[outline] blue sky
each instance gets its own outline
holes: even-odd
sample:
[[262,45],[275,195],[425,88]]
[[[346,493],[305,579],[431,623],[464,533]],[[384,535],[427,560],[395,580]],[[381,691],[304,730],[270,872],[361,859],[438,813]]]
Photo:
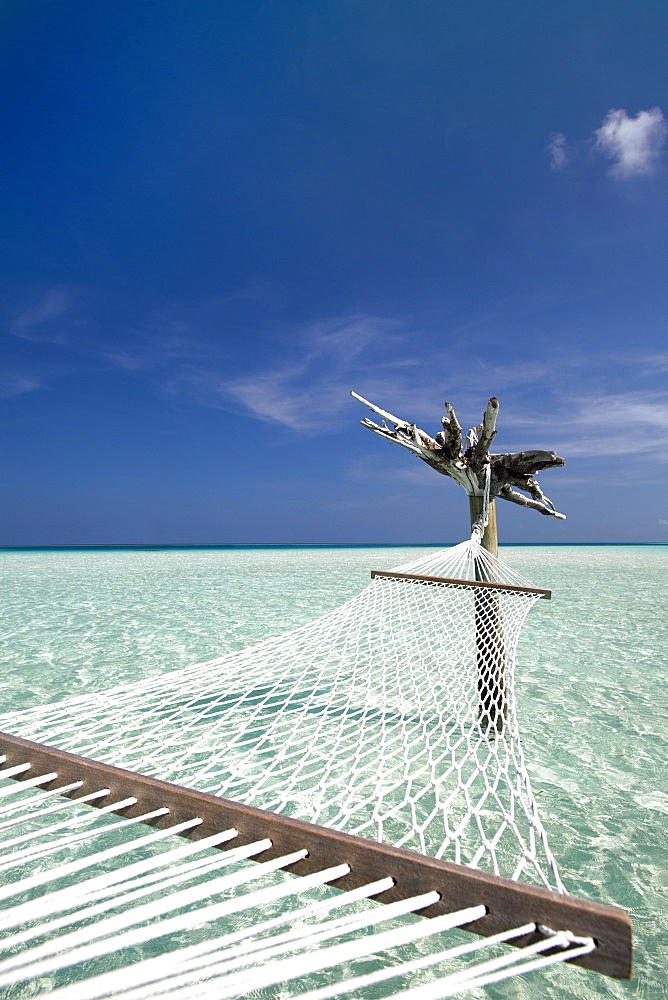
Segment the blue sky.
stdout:
[[467,529],[467,498],[453,483],[358,426],[366,411],[348,396],[351,389],[434,434],[448,399],[466,426],[479,420],[489,395],[501,399],[496,451],[554,447],[567,466],[541,474],[543,489],[568,516],[562,523],[499,501],[501,541],[668,541],[666,486],[668,430],[666,60],[668,9],[664,2],[444,2],[440,0],[275,0],[143,0],[6,0],[0,9],[1,253],[3,476],[0,544],[260,542],[432,542],[461,540]]

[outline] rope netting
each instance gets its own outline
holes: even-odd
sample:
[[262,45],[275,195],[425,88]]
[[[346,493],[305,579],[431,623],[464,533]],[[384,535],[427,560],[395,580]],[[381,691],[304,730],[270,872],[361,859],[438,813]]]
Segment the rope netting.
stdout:
[[[305,820],[561,891],[564,891],[537,812],[519,736],[514,689],[514,664],[520,628],[539,594],[532,591],[425,581],[379,575],[355,598],[311,624],[253,647],[135,684],[0,718],[0,729],[102,761]],[[394,573],[531,587],[528,582],[483,549],[475,534],[471,541],[395,568]]]

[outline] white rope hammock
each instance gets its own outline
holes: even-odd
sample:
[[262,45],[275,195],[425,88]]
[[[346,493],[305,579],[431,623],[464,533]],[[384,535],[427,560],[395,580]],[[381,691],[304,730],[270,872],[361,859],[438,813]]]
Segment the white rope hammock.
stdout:
[[[563,892],[563,887],[538,814],[520,742],[514,694],[515,653],[521,626],[541,592],[483,549],[475,530],[471,541],[379,574],[359,596],[314,623],[248,649],[136,684],[0,718],[0,729],[40,743],[292,817]],[[371,899],[383,890],[380,881],[346,893],[322,887],[337,877],[331,868],[298,878],[281,871],[291,860],[248,861],[268,847],[265,841],[220,853],[209,838],[179,849],[166,846],[165,838],[184,824],[136,838],[135,822],[159,821],[165,809],[120,821],[105,814],[122,808],[117,801],[97,810],[57,796],[64,788],[42,790],[13,767],[0,772],[0,929],[6,933],[0,965],[0,989],[28,979],[59,1000],[86,1000],[113,995],[135,1000],[156,996],[179,1000],[235,996],[299,979],[297,996],[320,1000],[395,979],[394,991],[415,1000],[446,996],[592,951],[594,942],[556,927],[525,947],[499,951],[500,942],[536,931],[534,923],[480,940],[445,945],[442,934],[484,915],[484,905],[417,921],[406,916],[430,905],[432,893],[381,906]],[[160,938],[165,954],[128,965],[127,950]],[[62,969],[91,962],[91,977],[67,984],[57,979]],[[187,930],[216,922],[207,940],[189,943]],[[373,972],[357,972],[355,960],[383,954]],[[251,913],[251,922],[217,933],[231,916]],[[220,831],[214,844],[234,840],[236,830]],[[101,959],[113,955],[115,965],[109,972]]]
[[[481,591],[384,577],[375,579],[360,595],[319,620],[289,634],[214,660],[143,682],[0,718],[1,729],[79,754],[310,821],[559,890],[563,888],[537,812],[519,738],[513,689],[515,652],[521,625],[539,595],[529,591]],[[477,577],[520,587],[531,585],[471,540],[452,549],[397,567],[396,572],[473,580]],[[479,664],[482,657],[503,673],[507,718],[500,732],[481,707]]]

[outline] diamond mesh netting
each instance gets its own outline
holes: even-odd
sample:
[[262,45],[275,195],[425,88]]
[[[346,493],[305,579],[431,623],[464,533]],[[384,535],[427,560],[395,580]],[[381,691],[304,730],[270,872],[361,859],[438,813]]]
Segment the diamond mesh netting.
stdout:
[[[520,741],[514,695],[515,652],[521,627],[539,593],[413,580],[381,575],[354,599],[307,626],[236,653],[135,684],[0,718],[0,729],[133,770],[355,834],[564,891],[536,809]],[[483,549],[475,539],[394,569],[396,573],[494,582],[523,588],[531,585]]]

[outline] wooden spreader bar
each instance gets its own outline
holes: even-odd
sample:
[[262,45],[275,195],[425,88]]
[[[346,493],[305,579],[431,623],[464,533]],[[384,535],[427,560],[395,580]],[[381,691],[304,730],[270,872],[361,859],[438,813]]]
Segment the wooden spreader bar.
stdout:
[[[296,875],[305,875],[342,862],[350,865],[350,874],[335,881],[336,888],[349,889],[391,875],[396,885],[375,898],[388,903],[436,889],[442,896],[439,902],[420,912],[428,917],[483,903],[489,912],[482,918],[467,925],[465,929],[486,937],[530,922],[596,939],[597,947],[592,953],[573,959],[573,963],[615,978],[630,978],[632,966],[631,921],[627,914],[619,909],[579,899],[365,839],[125,770],[11,735],[0,732],[0,753],[7,758],[0,771],[29,761],[31,769],[15,776],[16,781],[56,772],[58,778],[46,780],[40,787],[47,789],[78,780],[84,783],[66,796],[74,799],[107,787],[110,794],[88,804],[94,808],[134,795],[138,803],[117,811],[128,818],[161,807],[169,807],[169,814],[150,821],[150,825],[161,829],[199,816],[201,825],[180,835],[196,840],[235,827],[239,836],[227,846],[233,847],[265,838],[271,839],[273,846],[256,858],[266,860],[305,848],[310,854],[288,869]],[[540,938],[540,934],[513,940],[520,947]]]
[[453,588],[458,588],[475,590],[486,589],[498,591],[533,594],[544,599],[551,600],[552,591],[546,589],[484,581],[474,581],[461,579],[430,576],[389,571],[371,570],[371,578],[383,578],[404,580],[421,583],[435,584]]

